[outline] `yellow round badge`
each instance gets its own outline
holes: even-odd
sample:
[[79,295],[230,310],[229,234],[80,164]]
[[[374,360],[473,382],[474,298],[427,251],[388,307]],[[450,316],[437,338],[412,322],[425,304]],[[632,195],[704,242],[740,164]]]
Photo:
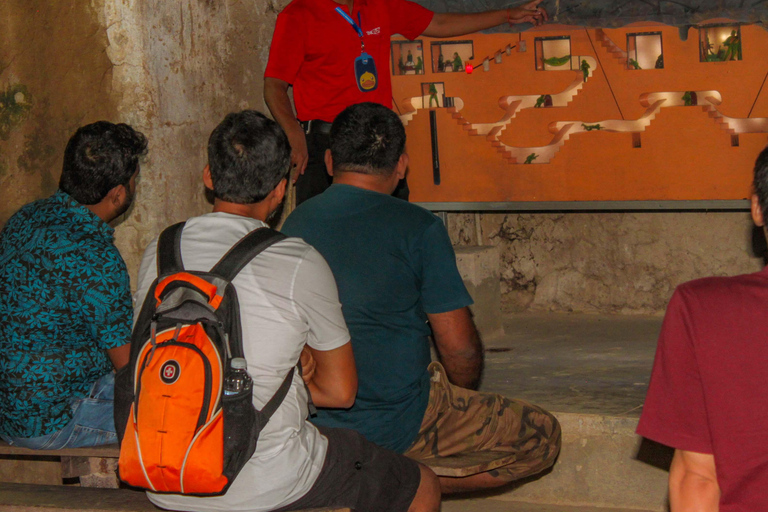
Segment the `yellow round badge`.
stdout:
[[366,72],[361,75],[359,80],[360,82],[360,86],[362,90],[370,90],[376,88],[376,76],[370,72]]

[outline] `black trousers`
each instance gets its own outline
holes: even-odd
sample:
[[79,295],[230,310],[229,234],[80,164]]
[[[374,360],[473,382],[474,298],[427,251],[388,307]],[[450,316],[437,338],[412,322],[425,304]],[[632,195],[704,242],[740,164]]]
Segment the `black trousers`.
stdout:
[[[295,185],[296,189],[296,206],[326,190],[331,184],[332,178],[327,172],[324,160],[325,151],[330,148],[330,138],[329,134],[317,129],[313,126],[306,138],[308,150],[308,162],[304,174],[300,175]],[[393,196],[407,201],[409,197],[409,189],[406,179],[402,179],[393,194]]]

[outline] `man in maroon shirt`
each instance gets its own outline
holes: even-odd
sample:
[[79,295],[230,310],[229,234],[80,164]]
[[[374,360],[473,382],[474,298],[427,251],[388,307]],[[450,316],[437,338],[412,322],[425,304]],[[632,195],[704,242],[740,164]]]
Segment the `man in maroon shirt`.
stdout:
[[[645,437],[675,448],[669,479],[669,497],[672,512],[692,510],[704,512],[755,511],[768,509],[768,352],[768,267],[757,273],[730,277],[711,277],[685,283],[678,287],[670,301],[661,332],[649,388],[637,432]],[[752,220],[765,234],[768,209],[768,147],[756,160],[751,201]]]
[[[291,160],[297,187],[297,204],[321,192],[330,185],[323,158],[329,143],[330,124],[340,112],[350,105],[365,102],[374,102],[392,108],[392,94],[390,76],[390,36],[399,33],[411,40],[421,35],[432,37],[450,37],[478,31],[505,23],[513,24],[527,22],[538,25],[547,20],[547,12],[537,5],[543,0],[530,1],[517,8],[466,14],[449,13],[437,14],[407,0],[293,0],[278,16],[265,75],[264,98],[273,116],[287,134],[292,148]],[[287,92],[292,84],[296,111],[295,117]],[[372,81],[369,73],[371,66],[376,69]]]

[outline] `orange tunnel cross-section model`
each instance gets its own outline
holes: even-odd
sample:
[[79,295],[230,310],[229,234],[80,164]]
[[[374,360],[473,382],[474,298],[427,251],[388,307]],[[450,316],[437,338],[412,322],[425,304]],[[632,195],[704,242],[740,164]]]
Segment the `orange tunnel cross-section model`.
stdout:
[[[472,37],[476,55],[490,55],[474,61],[474,73],[432,73],[428,63],[422,76],[393,76],[393,92],[408,135],[409,181],[414,202],[454,202],[736,200],[748,198],[753,160],[768,140],[768,93],[762,95],[768,64],[762,57],[768,52],[768,33],[756,26],[742,26],[743,60],[731,62],[701,62],[698,37],[680,40],[678,28],[654,24],[609,30],[547,26],[524,33],[517,42],[510,44],[510,34],[478,34]],[[626,39],[651,32],[663,41],[663,68],[641,70],[620,43]],[[562,71],[555,65],[544,71],[535,61],[542,57],[532,50],[539,39],[569,39],[571,53],[560,60]],[[426,110],[436,110],[441,174],[440,186],[432,182],[429,117],[419,114]],[[452,106],[431,109],[424,83],[440,82],[449,101],[439,103]]]

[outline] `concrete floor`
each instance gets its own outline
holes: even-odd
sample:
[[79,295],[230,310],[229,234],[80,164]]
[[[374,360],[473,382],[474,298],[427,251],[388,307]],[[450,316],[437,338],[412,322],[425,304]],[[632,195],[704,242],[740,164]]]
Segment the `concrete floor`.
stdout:
[[538,313],[508,315],[504,320],[505,336],[486,341],[486,365],[481,389],[528,400],[551,411],[635,417],[640,415],[651,372],[657,339],[662,320],[662,316],[634,316]]
[[[615,500],[636,511],[661,509],[654,501],[664,501],[667,474],[652,475],[658,485],[644,486],[651,470],[644,463],[633,462],[635,450],[634,423],[641,412],[653,362],[658,334],[662,323],[662,316],[623,316],[543,313],[526,313],[507,316],[504,321],[505,335],[485,342],[486,356],[484,376],[481,389],[531,401],[553,412],[622,417],[605,420],[593,417],[586,423],[608,421],[611,433],[591,432],[588,426],[583,427],[584,432],[569,432],[579,445],[567,445],[559,463],[562,467],[535,484],[557,488],[552,495],[567,503],[591,503],[584,488],[593,488],[593,494],[603,496],[596,489],[626,486],[626,495],[635,487],[642,488],[641,494],[648,494],[659,499],[634,500],[630,499]],[[524,488],[497,496],[493,494],[444,498],[442,512],[630,512],[627,508],[555,505],[525,502],[543,492]],[[571,474],[590,474],[574,484],[565,477]],[[620,484],[610,478],[615,474],[625,474],[628,481]],[[626,447],[617,440],[619,430],[624,434]],[[616,426],[623,421],[633,425],[623,429]],[[602,497],[593,502],[612,503],[610,499]],[[604,475],[600,468],[606,469],[613,475]],[[570,485],[577,485],[576,493]],[[622,459],[611,462],[611,457]],[[571,462],[569,456],[579,459]]]

